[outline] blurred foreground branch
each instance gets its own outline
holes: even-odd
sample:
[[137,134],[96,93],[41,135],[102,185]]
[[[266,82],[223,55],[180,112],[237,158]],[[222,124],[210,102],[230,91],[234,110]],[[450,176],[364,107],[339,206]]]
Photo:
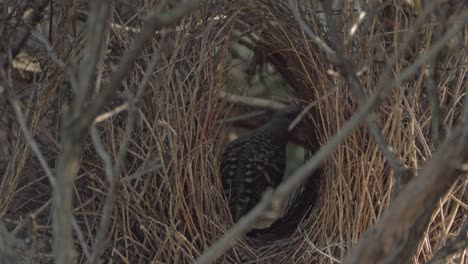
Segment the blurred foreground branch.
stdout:
[[[152,38],[154,31],[173,24],[179,21],[203,1],[188,1],[171,10],[162,12],[162,6],[156,6],[149,16],[141,31],[136,36],[132,44],[122,57],[118,66],[111,76],[109,81],[95,98],[88,105],[86,101],[89,97],[95,73],[96,65],[100,60],[94,56],[102,53],[103,45],[103,36],[107,31],[109,25],[107,17],[111,6],[109,1],[92,2],[88,19],[89,35],[82,53],[88,64],[81,66],[78,75],[81,83],[71,83],[76,95],[69,112],[65,114],[62,138],[62,149],[59,156],[57,172],[57,186],[54,193],[54,245],[55,259],[57,263],[72,263],[74,258],[74,250],[72,232],[73,206],[72,202],[74,181],[79,167],[79,160],[84,140],[90,127],[96,118],[110,101],[120,87],[123,79],[127,75],[135,61]],[[103,246],[106,228],[110,216],[106,215],[101,224],[101,230],[92,254],[92,261],[96,261]],[[105,208],[108,215],[113,200],[108,198]],[[120,153],[118,159],[122,161],[124,154]],[[108,181],[115,185],[115,181]],[[116,189],[114,185],[112,192]],[[121,150],[125,153],[125,148]]]
[[408,263],[418,246],[431,219],[433,213],[440,199],[452,186],[460,176],[462,164],[468,162],[468,115],[468,108],[465,107],[465,118],[450,134],[421,172],[419,176],[411,180],[381,217],[375,226],[366,233],[345,263]]
[[[356,113],[327,144],[323,145],[315,155],[301,167],[294,172],[289,178],[279,185],[272,195],[265,198],[226,233],[221,239],[216,242],[209,248],[198,258],[196,263],[210,263],[220,256],[246,232],[251,224],[258,218],[253,216],[260,216],[265,213],[267,208],[272,209],[278,208],[278,204],[301,185],[318,168],[325,158],[329,156],[336,147],[361,124],[368,118],[369,114],[379,106],[392,89],[396,87],[408,78],[441,49],[444,47],[449,38],[458,32],[463,25],[457,24],[446,32],[431,48],[427,53],[421,56],[399,74],[396,79],[390,79],[393,63],[387,66],[376,88],[376,92],[361,105]],[[465,141],[468,140],[466,122],[463,122],[454,132],[458,137],[465,136]],[[466,145],[463,154],[458,144],[458,151],[452,152],[451,159],[460,161],[460,157],[466,157],[468,148]],[[414,197],[407,197],[402,194],[398,198],[393,205],[393,207],[397,206],[401,203],[409,202],[406,200]],[[384,247],[386,243],[376,243],[371,239],[367,239],[366,246]],[[430,164],[426,167],[426,173],[436,172],[434,166]],[[401,53],[401,49],[397,49],[391,61],[396,61]],[[423,191],[429,191],[429,186],[425,184],[417,188]],[[451,184],[447,185],[436,186],[435,188],[450,188]],[[396,222],[386,223],[397,229]],[[435,192],[437,201],[443,193]],[[376,262],[362,262],[357,261],[349,263],[378,263]],[[422,202],[432,202],[434,198],[426,200]],[[462,18],[466,19],[467,14],[463,14]],[[365,252],[366,247],[362,247],[361,251]],[[444,145],[451,145],[455,142],[451,142]],[[396,238],[390,235],[388,239]],[[431,182],[431,184],[439,184],[436,182]],[[405,193],[408,191],[409,187],[405,189]],[[410,207],[404,207],[407,209],[414,209]],[[461,145],[467,142],[461,141]],[[416,177],[421,181],[421,177]],[[446,152],[451,150],[444,149]],[[426,224],[423,228],[425,231]],[[453,136],[449,138],[453,140]]]
[[465,215],[465,219],[464,223],[460,229],[459,234],[453,239],[448,242],[441,248],[435,253],[434,257],[430,260],[429,264],[441,264],[446,263],[447,258],[459,252],[468,248],[468,219]]

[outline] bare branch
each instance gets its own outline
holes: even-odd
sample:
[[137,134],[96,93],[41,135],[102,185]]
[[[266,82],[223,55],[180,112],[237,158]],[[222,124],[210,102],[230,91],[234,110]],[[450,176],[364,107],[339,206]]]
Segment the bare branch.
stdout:
[[110,1],[93,1],[89,3],[90,7],[90,13],[88,17],[87,24],[88,35],[86,43],[81,54],[83,58],[80,64],[78,75],[79,83],[79,87],[72,87],[75,93],[76,98],[73,103],[73,113],[81,115],[83,109],[87,108],[85,101],[90,95],[93,85],[91,83],[96,72],[97,64],[100,60],[102,51],[102,47],[104,42],[108,25],[110,5]]
[[[388,68],[384,75],[377,85],[376,91],[358,110],[355,116],[350,119],[337,134],[334,135],[327,144],[323,145],[317,153],[308,161],[294,172],[289,178],[279,185],[268,200],[272,206],[266,206],[262,203],[257,204],[248,215],[251,216],[261,216],[267,208],[274,208],[274,205],[287,198],[289,194],[296,190],[308,176],[312,175],[326,157],[328,157],[335,148],[362,123],[375,108],[377,108],[393,88],[399,85],[418,69],[439,50],[443,47],[447,40],[449,38],[458,32],[462,26],[460,24],[455,26],[445,33],[443,37],[423,56],[419,57],[411,66],[402,71],[398,78],[394,80],[390,79],[391,66],[386,67]],[[209,263],[222,254],[234,242],[242,235],[240,234],[233,234],[232,230],[236,230],[240,232],[248,230],[250,222],[245,221],[236,223],[226,234],[199,257],[196,263]],[[401,51],[399,48],[391,61],[396,61],[399,57]],[[462,132],[468,133],[468,129],[462,130]],[[364,263],[376,263],[374,262],[361,262]],[[417,177],[418,180],[423,177]],[[404,191],[408,191],[407,187]],[[462,156],[455,156],[459,158]],[[215,253],[214,247],[217,251]]]
[[414,178],[401,192],[372,229],[366,232],[359,243],[345,263],[383,263],[408,262],[414,253],[430,221],[432,214],[440,199],[451,187],[459,177],[462,163],[467,162],[468,152],[468,122],[461,122],[452,132],[424,168],[419,176]]
[[299,113],[297,117],[293,120],[288,128],[288,131],[292,131],[296,126],[312,108],[316,106],[322,101],[334,94],[338,91],[338,87],[336,87],[327,92],[327,93],[316,100],[311,102]]
[[[72,204],[72,191],[75,177],[78,171],[79,157],[81,153],[82,143],[90,126],[96,117],[104,108],[116,91],[121,86],[121,82],[131,68],[133,64],[148,42],[152,39],[154,31],[175,23],[199,5],[203,1],[197,0],[182,4],[167,12],[162,13],[159,6],[154,9],[144,25],[142,31],[138,33],[129,50],[124,53],[116,70],[111,76],[109,82],[88,106],[81,105],[89,90],[86,85],[91,85],[88,81],[79,85],[87,89],[74,90],[80,93],[79,100],[74,101],[71,112],[65,114],[63,127],[62,150],[58,160],[57,187],[54,193],[54,248],[56,263],[73,263],[73,247],[71,221],[73,213]],[[105,237],[108,218],[104,218],[101,224],[102,231],[98,237],[92,255],[92,259],[96,259],[99,254]],[[104,11],[97,5],[91,5],[94,9],[90,12],[89,19],[103,25],[106,17],[97,15]],[[89,40],[88,46],[93,46],[91,51],[98,52],[102,47],[101,42],[96,40]],[[113,201],[113,195],[107,197],[104,208],[111,213]],[[102,32],[102,28],[96,31],[89,30],[96,33],[89,37],[100,37],[96,32]],[[119,154],[118,160],[123,159],[125,151],[122,150]],[[82,65],[94,69],[96,65]],[[112,184],[109,188],[112,193],[114,189]],[[89,76],[84,76],[85,80],[90,81]],[[97,62],[91,58],[90,62]],[[87,73],[94,75],[94,71]],[[103,215],[107,217],[105,211]]]
[[109,184],[108,190],[106,196],[104,203],[101,221],[99,227],[93,247],[89,262],[95,264],[93,263],[97,263],[98,259],[106,244],[106,240],[107,234],[109,227],[110,221],[112,217],[112,210],[116,197],[117,183],[117,175],[110,156],[107,153],[103,145],[100,140],[96,127],[92,125],[91,129],[91,133],[93,144],[99,156],[103,159],[105,166],[106,178]]
[[[13,45],[10,50],[11,54],[11,61],[18,55],[23,48],[26,42],[29,38],[32,30],[40,21],[42,19],[44,10],[50,2],[47,0],[41,0],[39,1],[34,1],[33,11],[26,17],[25,26],[18,31],[22,31],[18,39],[14,40]],[[1,58],[4,56],[0,56],[0,63],[2,68],[6,68],[9,64],[10,61],[5,58]],[[7,5],[7,3],[4,4]],[[6,10],[6,5],[5,8]]]
[[466,216],[464,223],[460,229],[459,234],[436,252],[434,256],[427,264],[442,264],[446,263],[447,258],[455,254],[468,248],[468,220]]
[[286,107],[286,105],[282,103],[276,101],[260,98],[251,97],[245,96],[235,95],[227,93],[228,92],[221,91],[220,94],[220,98],[224,99],[229,102],[233,103],[246,105],[248,106],[266,109],[277,111]]
[[24,242],[17,239],[10,233],[9,233],[4,224],[3,221],[0,221],[0,263],[19,263],[19,256],[17,252],[18,249],[25,250],[26,246]]
[[[325,16],[329,30],[329,34],[336,53],[336,64],[345,80],[346,80],[354,95],[357,99],[360,105],[364,104],[366,100],[366,96],[362,88],[362,85],[354,69],[351,61],[345,52],[345,48],[343,40],[339,36],[339,35],[335,20],[333,16],[332,1],[321,1],[325,11]],[[370,114],[367,118],[368,129],[374,138],[377,145],[388,161],[395,173],[397,178],[402,178],[405,171],[405,169],[393,149],[388,143],[379,125],[375,114]],[[415,36],[411,34],[406,34],[406,40],[403,45],[405,47],[409,45],[412,38]],[[388,64],[387,68],[393,66],[393,64]]]
[[110,157],[106,152],[103,145],[101,143],[95,126],[92,126],[91,135],[92,135],[93,143],[98,153],[104,161],[106,170],[107,179],[109,183],[109,187],[106,198],[104,203],[102,217],[100,225],[93,248],[92,254],[90,259],[90,263],[97,263],[100,255],[105,247],[107,235],[111,220],[113,208],[115,201],[119,182],[117,178],[121,173],[132,133],[138,106],[135,104],[141,100],[148,82],[153,73],[155,67],[159,62],[163,51],[166,47],[165,34],[164,34],[159,48],[154,50],[151,60],[146,69],[137,89],[136,95],[132,98],[130,98],[129,111],[123,137],[120,146],[117,159],[115,164],[113,167]]
[[146,22],[140,32],[135,38],[131,46],[122,57],[118,66],[112,75],[108,84],[103,87],[102,91],[88,110],[84,119],[80,122],[82,127],[86,127],[86,124],[90,124],[93,120],[102,110],[117,89],[121,86],[121,82],[128,72],[133,64],[148,42],[153,36],[154,31],[159,30],[167,26],[175,24],[179,21],[186,15],[199,6],[202,2],[202,0],[193,0],[182,3],[175,8],[171,10],[164,12],[161,11],[159,6],[154,9],[146,20]]
[[299,13],[299,11],[296,4],[292,0],[288,0],[289,8],[292,10],[295,17],[301,27],[309,38],[323,51],[329,56],[332,61],[336,61],[336,54],[325,42],[325,41],[320,38],[321,37],[316,36],[310,28],[301,17]]
[[[57,176],[57,186],[54,190],[53,199],[54,205],[53,218],[54,222],[53,227],[53,234],[54,236],[53,245],[56,263],[69,263],[73,262],[74,250],[72,231],[73,209],[72,199],[74,180],[79,168],[79,157],[81,153],[82,143],[85,138],[85,133],[90,124],[85,124],[78,122],[84,119],[83,113],[86,108],[83,101],[87,98],[90,88],[90,83],[96,67],[97,59],[99,53],[102,47],[102,32],[104,32],[110,4],[108,1],[98,1],[91,4],[91,13],[88,19],[98,25],[96,31],[93,24],[88,23],[88,29],[91,33],[88,37],[87,43],[81,54],[85,58],[82,63],[93,63],[93,65],[81,65],[92,69],[91,71],[79,72],[82,83],[72,83],[75,94],[75,99],[72,103],[72,107],[69,111],[65,113],[63,121],[62,149],[58,159]],[[86,56],[94,56],[93,59]]]
[[[226,234],[211,247],[200,256],[196,263],[209,263],[228,249],[229,245],[236,241],[243,233],[233,234],[235,229],[238,232],[244,232],[249,230],[250,224],[263,214],[268,207],[264,203],[276,204],[285,199],[302,184],[302,182],[318,168],[325,158],[329,156],[336,147],[362,123],[370,112],[379,104],[379,96],[377,92],[364,106],[359,109],[358,113],[349,120],[345,125],[326,145],[322,146],[318,152],[308,161],[291,175],[287,180],[280,184],[274,192],[272,196],[265,198],[263,202],[258,204],[247,214],[249,221],[240,221],[233,226]],[[382,93],[386,91],[381,91]]]
[[21,129],[25,137],[33,152],[36,156],[45,172],[52,187],[55,187],[56,183],[56,180],[38,145],[34,139],[32,134],[27,127],[26,120],[21,110],[20,101],[16,97],[12,86],[11,85],[11,79],[7,77],[6,72],[0,67],[1,75],[1,79],[4,80],[1,84],[5,89],[8,101],[14,110]]
[[226,251],[245,233],[251,230],[253,225],[260,216],[264,215],[264,212],[271,206],[272,192],[269,188],[263,195],[262,199],[259,202],[254,209],[250,210],[247,214],[240,218],[238,222],[224,234],[222,238],[205,251],[203,253],[195,262],[195,264],[201,264],[210,263],[220,256]]
[[77,233],[78,240],[83,250],[84,254],[88,261],[91,259],[91,256],[88,245],[86,241],[83,233],[77,221],[76,222],[76,218],[73,218],[72,222],[73,230],[74,228],[76,235]]
[[94,124],[100,123],[111,118],[112,117],[122,112],[123,111],[128,110],[128,103],[126,102],[116,107],[112,110],[99,115],[99,116],[96,117],[94,121]]

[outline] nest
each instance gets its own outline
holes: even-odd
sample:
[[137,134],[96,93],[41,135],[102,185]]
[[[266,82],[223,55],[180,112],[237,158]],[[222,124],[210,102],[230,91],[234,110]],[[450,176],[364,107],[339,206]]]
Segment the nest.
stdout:
[[[233,223],[221,186],[218,169],[221,148],[225,139],[226,127],[216,121],[228,115],[232,106],[219,96],[226,81],[226,65],[233,43],[241,43],[272,66],[290,88],[294,100],[303,104],[318,102],[301,123],[301,129],[306,138],[307,159],[335,134],[356,111],[358,104],[344,80],[335,74],[328,58],[307,38],[287,6],[280,1],[247,0],[243,1],[211,1],[187,17],[174,29],[154,36],[154,45],[167,40],[167,45],[147,87],[137,118],[120,182],[108,235],[108,244],[102,258],[119,263],[190,263],[225,233]],[[288,236],[270,243],[263,243],[244,237],[219,259],[219,263],[334,263],[344,259],[364,232],[375,223],[390,202],[394,176],[392,171],[366,127],[362,126],[346,139],[323,164],[318,199]],[[28,143],[19,133],[19,128],[14,122],[4,130],[11,145],[3,150],[11,158],[1,160],[0,213],[5,219],[8,229],[20,237],[34,236],[37,243],[37,256],[44,262],[51,262],[51,189],[37,160],[30,150]],[[395,89],[375,113],[385,136],[404,165],[417,171],[431,156],[436,146],[431,133],[431,108],[423,80],[423,72],[419,72]],[[37,51],[37,57],[42,63],[42,77],[38,82],[20,70],[15,73],[16,80],[28,79],[33,84],[24,88],[34,92],[22,99],[26,107],[28,125],[35,135],[49,164],[53,164],[60,148],[60,122],[62,106],[72,97],[65,73],[53,66],[44,51]],[[382,72],[385,62],[395,48],[390,44],[401,36],[401,28],[394,21],[414,22],[414,18],[408,10],[395,3],[391,15],[376,14],[371,31],[365,32],[357,31],[348,47],[356,68],[363,71],[359,77],[366,94],[371,94]],[[91,245],[99,227],[107,186],[104,165],[97,155],[89,137],[85,142],[79,173],[75,183],[74,204],[76,221],[81,231],[82,239],[75,230],[78,263],[87,262],[80,239]],[[418,251],[413,258],[415,263],[427,262],[436,250],[458,232],[467,208],[466,178],[458,181],[440,202]],[[445,127],[450,129],[458,120],[462,109],[463,87],[466,83],[464,62],[456,57],[463,52],[454,47],[440,56],[438,73],[441,111]],[[123,111],[96,125],[107,151],[115,160],[124,129],[126,115]],[[114,54],[120,55],[129,45],[133,31],[113,28],[110,33],[109,46],[111,50],[105,57],[102,74],[104,80],[116,62]],[[149,7],[117,6],[112,23],[137,27],[139,19]],[[54,35],[55,50],[60,57],[67,60],[81,48],[83,36],[76,35],[72,43],[61,35]],[[129,73],[124,85],[128,90],[136,89],[153,50],[148,47]],[[326,39],[327,34],[320,13],[311,12],[308,6],[302,14],[315,34]],[[420,28],[413,47],[423,47],[429,44],[432,25],[427,23]],[[341,32],[349,32],[355,18],[343,19],[354,12],[343,8]],[[413,61],[418,52],[415,48],[395,65],[395,72]],[[122,91],[110,105],[109,111],[123,105],[126,99]],[[6,111],[1,122],[14,120],[12,111]],[[73,17],[63,10],[55,11],[64,13],[63,21]],[[64,31],[72,33],[72,27],[64,22]],[[64,43],[74,47],[68,50]]]

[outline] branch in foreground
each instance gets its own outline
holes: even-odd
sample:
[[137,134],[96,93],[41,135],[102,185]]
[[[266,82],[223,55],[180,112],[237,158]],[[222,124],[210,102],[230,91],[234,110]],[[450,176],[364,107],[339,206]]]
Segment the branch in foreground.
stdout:
[[[83,110],[85,106],[84,101],[91,89],[91,82],[96,68],[97,56],[100,52],[102,48],[102,37],[96,33],[104,33],[107,26],[110,2],[109,0],[94,2],[90,5],[91,11],[90,20],[96,24],[96,29],[92,28],[91,23],[88,23],[89,36],[85,46],[81,52],[84,59],[81,63],[91,62],[95,65],[86,65],[89,69],[76,74],[82,78],[81,83],[71,83],[75,96],[70,110],[64,113],[62,134],[62,149],[59,155],[57,169],[56,187],[53,193],[53,250],[56,263],[73,263],[75,252],[74,241],[72,233],[73,209],[73,189],[75,178],[79,170],[79,158],[81,154],[82,147],[86,137],[86,132],[90,124],[85,124],[81,122],[85,117]],[[93,59],[88,57],[93,55]]]
[[[387,66],[384,76],[379,81],[377,85],[376,91],[358,110],[358,111],[330,141],[325,145],[306,163],[296,171],[274,191],[269,202],[273,205],[284,199],[295,190],[311,175],[315,172],[326,157],[349,135],[362,123],[375,108],[377,108],[393,88],[399,85],[416,71],[430,58],[443,47],[448,39],[459,31],[463,24],[457,24],[445,33],[433,46],[426,54],[420,57],[411,65],[403,71],[393,80],[389,78],[392,68]],[[256,219],[252,219],[252,222],[242,221],[237,223],[219,240],[204,252],[198,259],[197,263],[210,263],[225,252],[242,234],[237,234],[233,236],[231,230],[239,230],[237,231],[247,230],[249,225],[253,223]],[[261,216],[266,207],[259,203],[257,206],[253,208],[251,213],[256,215]],[[393,56],[393,60],[398,60],[398,52]],[[468,123],[468,113],[464,118],[464,123]],[[465,18],[468,14],[463,14],[461,18]]]
[[92,263],[97,263],[107,243],[106,239],[111,222],[113,207],[115,202],[119,184],[118,177],[121,174],[128,148],[133,130],[136,117],[137,105],[141,100],[150,77],[154,71],[155,66],[159,63],[163,51],[167,45],[163,34],[159,48],[153,50],[153,55],[146,69],[137,89],[136,94],[129,99],[129,109],[124,132],[118,152],[117,159],[114,166],[112,166],[112,162],[109,155],[105,152],[105,148],[101,143],[95,126],[91,127],[93,143],[99,155],[105,163],[106,177],[109,183],[109,187],[102,211],[102,217],[89,262]]
[[210,263],[217,258],[226,251],[245,233],[251,230],[253,225],[259,217],[261,217],[271,204],[272,196],[271,189],[267,189],[263,195],[261,200],[254,209],[250,210],[247,214],[240,218],[238,222],[230,229],[225,233],[225,235],[213,245],[208,249],[204,251],[202,255],[196,260],[195,264],[199,264]]
[[[144,25],[142,31],[138,33],[129,49],[124,53],[118,66],[111,76],[109,82],[89,105],[79,105],[80,98],[84,98],[83,94],[77,96],[70,113],[66,115],[63,124],[62,150],[59,156],[57,170],[57,187],[54,192],[54,248],[55,258],[57,263],[72,263],[73,259],[74,251],[71,222],[73,214],[72,198],[74,181],[79,168],[79,158],[81,154],[82,145],[89,128],[98,114],[102,111],[107,103],[110,102],[112,97],[121,86],[121,82],[128,73],[136,59],[141,53],[152,38],[154,31],[173,24],[179,21],[187,14],[201,4],[202,0],[194,0],[182,4],[175,8],[164,13],[161,13],[161,9],[159,5],[154,9]],[[98,10],[96,6],[91,6],[96,8],[88,18],[99,23],[104,23],[103,16],[96,17]],[[99,41],[90,40],[87,44],[91,45],[99,45]],[[87,93],[88,89],[84,89],[76,92],[83,93]],[[87,65],[94,68],[96,65]],[[81,85],[90,85],[88,82]],[[89,74],[95,74],[92,72],[86,72]]]
[[346,259],[345,263],[407,263],[416,250],[429,223],[432,215],[440,199],[451,187],[459,177],[461,166],[468,158],[468,122],[464,121],[456,127],[424,168],[419,176],[414,178],[404,189],[385,212],[377,223],[371,230],[367,231],[351,255]]
[[157,6],[150,14],[140,32],[136,36],[132,44],[122,57],[118,66],[111,76],[108,84],[103,87],[102,91],[88,110],[86,116],[82,121],[82,125],[86,126],[92,123],[94,119],[102,110],[109,101],[119,87],[121,87],[121,82],[125,76],[126,76],[134,62],[144,49],[146,45],[152,38],[155,31],[174,24],[178,22],[186,15],[199,6],[204,1],[200,0],[191,0],[180,4],[174,9],[164,12],[160,11],[160,6]]
[[[360,105],[364,104],[366,100],[366,96],[362,88],[362,85],[355,71],[351,60],[345,52],[346,48],[342,39],[339,35],[337,26],[334,18],[333,11],[332,2],[328,1],[321,1],[325,11],[325,15],[329,31],[330,41],[333,45],[336,52],[336,59],[335,63],[339,69],[341,74],[350,87],[352,92]],[[396,189],[400,188],[400,183],[404,183],[404,179],[409,175],[393,149],[388,143],[385,136],[380,128],[380,125],[376,118],[375,114],[370,114],[367,119],[368,130],[373,137],[377,145],[396,175],[398,186],[397,184]],[[404,40],[398,50],[403,51],[396,54],[402,54],[411,41],[415,36],[414,32],[419,25],[423,22],[427,14],[433,9],[435,5],[428,5],[424,11],[424,15],[419,16],[417,23],[415,23],[405,35]],[[387,70],[394,65],[394,58],[390,64],[389,62],[386,66]]]
[[468,220],[465,216],[465,220],[460,230],[458,235],[454,239],[450,241],[444,246],[437,251],[432,259],[427,264],[442,264],[446,263],[447,258],[455,254],[468,248]]
[[[15,40],[13,40],[12,46],[10,50],[11,52],[11,63],[23,48],[26,42],[30,37],[31,31],[41,20],[44,14],[44,9],[48,6],[49,2],[48,0],[43,0],[41,1],[34,1],[32,8],[32,12],[28,12],[28,15],[26,15],[26,20],[21,28],[17,29],[19,37]],[[0,67],[6,69],[9,65],[10,62],[5,55],[5,57],[0,56]],[[4,8],[7,9],[8,4],[4,2]],[[3,17],[2,20],[3,23]]]
[[15,238],[11,233],[10,234],[1,220],[0,223],[0,263],[18,263],[19,259],[19,255],[17,250],[22,250],[23,252],[27,248],[24,242],[20,240]]
[[26,140],[30,146],[33,152],[38,159],[40,164],[46,173],[50,183],[53,188],[55,187],[56,181],[54,176],[36,141],[34,140],[33,135],[27,126],[26,118],[21,110],[21,103],[17,98],[15,94],[14,90],[12,86],[11,78],[9,78],[4,70],[0,67],[0,80],[5,80],[5,81],[0,82],[0,86],[4,87],[6,92],[6,96],[9,103],[13,108],[22,132]]
[[242,235],[257,218],[252,217],[255,216],[260,217],[269,206],[265,206],[264,203],[268,203],[272,205],[278,204],[285,199],[303,183],[308,176],[313,174],[319,167],[325,158],[329,156],[335,148],[363,122],[371,111],[372,111],[379,105],[381,96],[384,97],[393,85],[392,84],[384,87],[372,96],[366,104],[361,107],[356,115],[351,118],[341,130],[306,163],[294,172],[287,180],[280,184],[270,197],[264,201],[258,204],[247,214],[249,217],[238,222],[219,240],[207,250],[198,258],[196,263],[210,263],[222,254]]
[[220,98],[224,99],[229,102],[237,104],[242,104],[253,107],[267,109],[271,110],[276,111],[280,110],[286,107],[286,105],[282,103],[275,101],[262,98],[258,98],[238,95],[230,94],[226,92],[222,91],[221,90],[220,97]]

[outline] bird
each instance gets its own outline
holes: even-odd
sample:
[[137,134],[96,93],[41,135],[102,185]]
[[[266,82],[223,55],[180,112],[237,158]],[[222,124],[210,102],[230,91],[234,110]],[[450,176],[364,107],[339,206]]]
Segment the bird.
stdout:
[[230,210],[234,221],[236,222],[259,202],[264,191],[270,187],[274,189],[280,184],[284,176],[286,159],[286,146],[288,142],[290,134],[288,127],[301,110],[296,104],[293,103],[278,111],[272,116],[271,120],[248,135],[240,137],[227,144],[221,157],[220,170],[221,180],[224,192],[228,198]]

